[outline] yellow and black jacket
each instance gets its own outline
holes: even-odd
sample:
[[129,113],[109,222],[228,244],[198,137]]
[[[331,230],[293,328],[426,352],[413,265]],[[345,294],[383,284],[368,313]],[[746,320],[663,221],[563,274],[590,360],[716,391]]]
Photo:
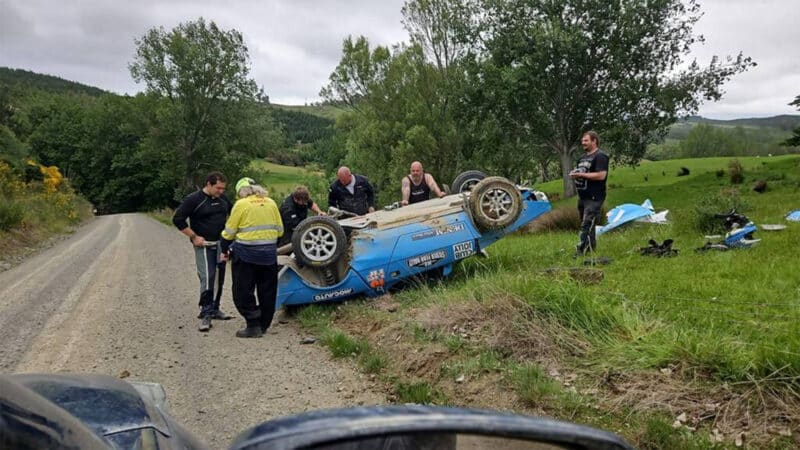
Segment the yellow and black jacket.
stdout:
[[230,247],[234,254],[244,261],[259,264],[274,264],[278,240],[283,234],[283,225],[278,207],[274,201],[266,196],[251,195],[237,201],[234,205],[231,214],[226,223],[222,235],[222,250],[226,253]]

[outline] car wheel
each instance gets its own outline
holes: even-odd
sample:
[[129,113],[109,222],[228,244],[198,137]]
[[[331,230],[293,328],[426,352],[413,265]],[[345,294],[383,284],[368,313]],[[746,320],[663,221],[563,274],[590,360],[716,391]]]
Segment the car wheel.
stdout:
[[521,195],[515,185],[503,177],[490,177],[482,180],[475,185],[470,193],[469,202],[470,211],[476,224],[480,230],[484,231],[503,228],[515,222],[520,216],[522,205]]
[[455,178],[451,187],[451,193],[456,193],[469,192],[480,181],[487,177],[486,173],[476,170],[469,170],[461,173]]
[[322,216],[312,216],[300,222],[293,232],[292,244],[296,257],[305,265],[313,267],[326,267],[334,264],[345,251],[347,239],[344,231],[340,224],[330,217]]

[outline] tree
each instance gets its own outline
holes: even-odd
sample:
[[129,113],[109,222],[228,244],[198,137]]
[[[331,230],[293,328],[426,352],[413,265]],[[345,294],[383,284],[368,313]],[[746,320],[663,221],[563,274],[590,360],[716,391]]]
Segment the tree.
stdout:
[[603,147],[610,149],[616,161],[635,162],[643,155],[648,144],[662,138],[678,117],[696,112],[702,101],[720,99],[722,83],[755,64],[741,54],[722,62],[715,56],[705,68],[696,61],[687,64],[685,58],[693,44],[702,42],[703,38],[693,34],[692,28],[701,15],[696,0],[560,0],[474,0],[473,4],[479,12],[468,41],[476,43],[470,55],[470,73],[474,94],[469,100],[477,106],[479,117],[496,117],[505,133],[507,142],[526,141],[531,158],[542,152],[560,160],[565,196],[576,193],[568,174],[573,166],[582,132],[591,129],[600,132],[604,140]]
[[[798,127],[793,130],[793,136],[785,141],[782,145],[789,146],[800,146],[800,127]],[[798,95],[793,102],[789,104],[796,107],[800,110],[800,95]]]
[[445,76],[451,67],[458,64],[468,50],[468,45],[464,42],[463,37],[471,16],[468,3],[462,0],[412,0],[406,2],[402,9],[402,21],[405,28],[409,33],[411,41],[419,45],[427,57],[434,62],[437,67]]
[[390,59],[390,53],[388,48],[380,46],[371,51],[367,38],[361,35],[354,41],[350,35],[343,42],[342,59],[329,78],[329,84],[321,89],[320,96],[328,102],[343,104],[359,112],[359,105],[368,95],[374,84],[382,80],[388,63]]
[[428,61],[420,45],[416,44],[394,47],[391,51],[383,46],[371,49],[366,38],[360,37],[355,40],[348,38],[344,42],[342,59],[330,77],[330,83],[320,92],[326,101],[351,105],[351,112],[337,119],[336,130],[347,137],[341,143],[346,149],[345,163],[353,169],[366,173],[379,193],[379,202],[391,202],[399,199],[399,180],[406,174],[411,161],[420,160],[440,181],[453,177],[461,164],[462,137],[453,115],[449,85],[436,65]]
[[129,67],[135,81],[145,83],[147,94],[158,98],[154,119],[157,125],[149,136],[150,142],[156,147],[176,152],[182,184],[177,195],[196,188],[205,174],[213,169],[227,170],[230,176],[242,169],[250,157],[269,144],[270,138],[264,134],[275,128],[264,108],[254,108],[259,91],[254,81],[249,78],[249,58],[242,34],[235,30],[221,30],[213,21],[208,23],[201,18],[196,21],[181,24],[168,32],[161,28],[153,28],[137,41],[136,57]]

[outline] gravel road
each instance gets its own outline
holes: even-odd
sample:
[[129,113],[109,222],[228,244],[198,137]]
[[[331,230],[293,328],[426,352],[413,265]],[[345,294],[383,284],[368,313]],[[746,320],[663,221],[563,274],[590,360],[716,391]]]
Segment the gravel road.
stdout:
[[232,306],[229,275],[221,309],[237,317],[231,321],[216,321],[208,334],[197,332],[197,280],[192,249],[182,234],[142,214],[127,214],[97,217],[68,238],[10,270],[0,273],[0,370],[7,373],[92,372],[161,383],[167,392],[172,414],[214,448],[225,448],[239,432],[266,419],[316,409],[386,402],[365,377],[343,362],[331,360],[327,350],[317,345],[300,345],[304,335],[294,320],[283,321],[281,311],[263,339],[236,339],[233,333],[245,324]]

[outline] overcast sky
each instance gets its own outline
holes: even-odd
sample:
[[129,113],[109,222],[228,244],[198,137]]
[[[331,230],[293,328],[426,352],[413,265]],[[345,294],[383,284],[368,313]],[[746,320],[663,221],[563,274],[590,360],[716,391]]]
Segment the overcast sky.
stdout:
[[[168,30],[180,23],[203,17],[226,29],[235,28],[244,34],[250,53],[253,77],[265,90],[273,103],[300,104],[317,101],[319,91],[340,59],[342,40],[349,35],[365,35],[373,45],[390,45],[408,38],[400,23],[403,0],[256,0],[223,2],[212,0],[157,1],[85,0],[0,0],[0,65],[54,75],[114,92],[134,94],[144,89],[131,80],[128,65],[135,53],[135,40],[152,27],[163,26]],[[725,85],[726,94],[720,102],[703,105],[700,115],[722,119],[799,113],[789,104],[800,92],[800,0],[701,0],[704,15],[695,29],[706,37],[706,43],[695,50],[695,57],[707,63],[712,55],[735,55],[741,50],[759,65]]]

